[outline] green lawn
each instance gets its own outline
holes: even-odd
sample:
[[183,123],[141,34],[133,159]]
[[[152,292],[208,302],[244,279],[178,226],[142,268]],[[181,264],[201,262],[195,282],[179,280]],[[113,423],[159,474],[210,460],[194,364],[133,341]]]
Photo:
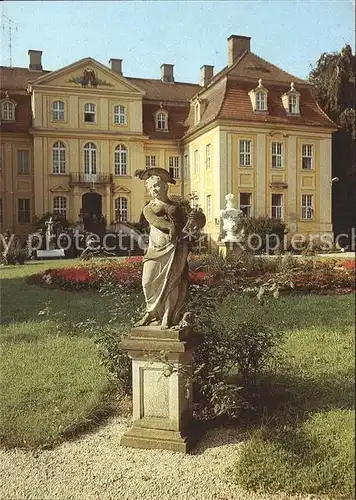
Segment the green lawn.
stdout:
[[249,490],[263,490],[267,492],[284,491],[290,493],[324,494],[333,499],[354,499],[354,363],[354,325],[355,311],[354,294],[335,296],[290,296],[252,307],[249,298],[232,298],[226,302],[221,312],[225,322],[232,325],[237,318],[253,318],[285,331],[280,361],[261,382],[259,403],[260,411],[256,420],[249,425],[244,446],[234,474],[236,481]]
[[[67,267],[79,261],[32,262],[23,266],[7,266],[0,268],[1,284],[1,338],[0,417],[0,440],[3,445],[27,447],[50,446],[79,429],[99,421],[109,411],[108,398],[112,388],[106,369],[101,365],[97,348],[88,330],[70,326],[93,318],[98,324],[106,325],[113,305],[110,299],[93,292],[68,292],[52,289],[47,289],[26,283],[25,277],[52,267]],[[117,311],[124,321],[127,317],[127,311]]]

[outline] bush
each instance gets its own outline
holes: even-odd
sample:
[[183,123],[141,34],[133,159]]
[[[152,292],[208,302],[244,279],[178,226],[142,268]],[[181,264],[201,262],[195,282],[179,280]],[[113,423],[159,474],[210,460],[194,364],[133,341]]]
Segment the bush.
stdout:
[[11,243],[7,251],[2,252],[2,261],[7,265],[20,264],[24,264],[29,257],[27,246],[22,246],[19,238],[15,237]]
[[[245,237],[250,239],[250,244],[252,248],[256,248],[256,253],[269,252],[269,248],[275,249],[274,252],[282,248],[285,234],[287,232],[285,223],[280,219],[268,217],[264,217],[241,217],[238,222],[237,227],[237,232],[243,230]],[[259,244],[259,238],[252,235],[259,235],[262,244],[260,248],[258,248]]]

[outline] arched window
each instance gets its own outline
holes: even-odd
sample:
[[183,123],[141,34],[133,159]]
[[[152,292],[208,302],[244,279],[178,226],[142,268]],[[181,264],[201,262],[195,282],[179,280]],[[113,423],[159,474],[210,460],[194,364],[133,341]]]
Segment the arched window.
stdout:
[[64,121],[65,117],[65,105],[63,101],[58,100],[53,102],[52,107],[52,120],[55,121]]
[[96,174],[97,172],[97,148],[95,144],[91,142],[85,144],[84,149],[84,170],[85,174]]
[[256,111],[265,111],[267,110],[266,101],[266,96],[265,92],[261,91],[257,91],[256,94]]
[[128,220],[128,202],[127,198],[120,197],[115,199],[115,210],[116,220],[122,222],[127,222]]
[[115,148],[114,161],[115,171],[115,175],[125,176],[127,173],[128,156],[127,149],[125,146],[120,144]]
[[14,121],[15,119],[15,105],[13,102],[9,101],[3,101],[1,105],[1,119],[4,121]]
[[57,141],[57,142],[53,144],[52,151],[52,173],[55,174],[65,174],[66,170],[66,148],[64,143],[60,141]]
[[60,215],[66,217],[67,215],[67,201],[66,197],[62,196],[55,196],[53,200],[53,213],[56,215]]
[[119,125],[125,125],[126,123],[126,110],[125,106],[121,105],[117,105],[115,106],[114,107],[114,124]]
[[156,114],[156,129],[159,130],[168,130],[168,113],[164,111],[161,111]]
[[84,106],[84,122],[92,123],[96,122],[96,105],[92,103],[86,103]]

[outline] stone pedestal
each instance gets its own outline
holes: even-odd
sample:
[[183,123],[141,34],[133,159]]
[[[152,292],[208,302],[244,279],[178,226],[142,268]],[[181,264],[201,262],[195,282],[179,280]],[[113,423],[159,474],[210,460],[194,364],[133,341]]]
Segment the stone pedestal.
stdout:
[[242,245],[237,242],[226,242],[221,241],[223,242],[219,242],[219,253],[225,257],[229,256],[230,255],[238,256],[243,252],[243,248],[240,246]]
[[189,328],[178,330],[169,329],[161,330],[159,326],[147,326],[132,329],[130,335],[121,342],[120,347],[127,351],[132,361],[133,391],[133,427],[122,436],[121,445],[139,448],[155,448],[176,451],[185,453],[193,447],[200,437],[199,427],[192,417],[192,389],[191,385],[192,357],[195,340]]

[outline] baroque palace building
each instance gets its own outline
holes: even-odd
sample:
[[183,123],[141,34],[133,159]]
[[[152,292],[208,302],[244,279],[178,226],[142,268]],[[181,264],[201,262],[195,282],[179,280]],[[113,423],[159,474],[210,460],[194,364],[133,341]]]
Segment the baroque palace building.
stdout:
[[124,77],[121,59],[111,59],[108,67],[89,57],[54,71],[44,71],[41,61],[42,51],[29,50],[29,68],[1,67],[1,151],[0,155],[1,185],[1,231],[8,230],[23,236],[32,231],[33,218],[48,212],[63,215],[74,223],[82,213],[85,220],[104,218],[108,225],[114,221],[139,222],[143,205],[149,200],[143,183],[134,176],[135,169],[156,166],[168,169],[177,182],[171,189],[171,193],[186,197],[194,191],[207,217],[207,231],[217,241],[220,230],[220,211],[225,205],[225,194],[233,193],[238,207],[248,216],[270,216],[284,219],[292,233],[332,233],[331,214],[331,136],[337,127],[317,105],[311,85],[306,81],[289,74],[250,51],[250,37],[231,35],[228,40],[228,65],[215,75],[213,66],[201,66],[199,84],[176,82],[172,64],[162,64],[160,79]]

